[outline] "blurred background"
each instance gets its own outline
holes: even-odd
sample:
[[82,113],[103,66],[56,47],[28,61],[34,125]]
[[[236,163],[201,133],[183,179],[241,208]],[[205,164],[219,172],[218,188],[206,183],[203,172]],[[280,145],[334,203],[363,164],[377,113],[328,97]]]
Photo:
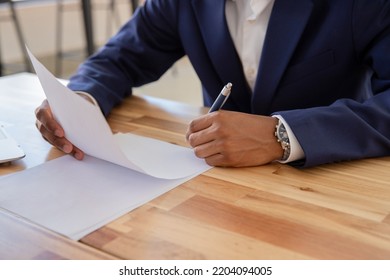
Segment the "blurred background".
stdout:
[[[0,0],[0,76],[9,75],[21,72],[31,72],[30,65],[26,63],[26,57],[23,47],[25,43],[38,59],[57,77],[67,79],[76,70],[78,65],[90,54],[101,46],[130,18],[137,7],[143,4],[143,0],[9,0]],[[140,95],[144,94],[183,102],[194,105],[202,105],[201,84],[187,58],[185,57],[179,61],[158,81],[133,90],[135,94]]]

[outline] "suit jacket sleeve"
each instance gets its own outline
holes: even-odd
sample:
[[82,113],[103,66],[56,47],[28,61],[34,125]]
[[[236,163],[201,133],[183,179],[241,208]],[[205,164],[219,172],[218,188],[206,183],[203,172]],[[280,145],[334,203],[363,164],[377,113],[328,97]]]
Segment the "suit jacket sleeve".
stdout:
[[71,90],[87,92],[96,99],[105,115],[107,115],[115,105],[119,104],[122,99],[131,94],[131,89],[156,80],[184,54],[176,29],[176,12],[175,1],[166,1],[163,5],[159,5],[159,1],[146,1],[145,8],[139,9],[125,25],[94,55],[81,64],[76,74],[70,78],[68,86]]
[[[368,1],[354,1],[357,3],[354,12],[352,30],[355,41],[355,50],[357,58],[369,68],[366,84],[362,86],[373,95],[363,100],[340,99],[329,106],[279,112],[285,119],[293,130],[305,153],[306,157],[305,161],[298,163],[304,166],[311,166],[325,163],[371,157],[390,155],[390,1],[377,1],[375,5],[364,3]],[[376,5],[376,9],[368,10],[364,7]]]

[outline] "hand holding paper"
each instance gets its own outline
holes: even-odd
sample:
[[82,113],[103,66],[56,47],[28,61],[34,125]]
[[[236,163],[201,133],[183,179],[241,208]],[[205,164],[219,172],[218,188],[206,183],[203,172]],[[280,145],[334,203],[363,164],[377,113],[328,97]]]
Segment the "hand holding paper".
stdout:
[[113,136],[107,123],[99,109],[65,87],[30,54],[33,63],[56,119],[64,129],[68,139],[88,154],[81,162],[69,156],[64,156],[34,167],[0,178],[0,210],[11,212],[41,226],[77,240],[126,213],[169,191],[210,168],[204,161],[197,158],[190,149],[144,137],[128,134],[120,134]]
[[103,115],[98,107],[92,104],[60,83],[33,55],[30,51],[28,51],[33,65],[49,102],[52,111],[57,122],[62,126],[66,133],[66,138],[87,154],[149,175],[155,177],[167,179],[173,179],[186,177],[196,173],[206,165],[204,161],[197,158],[190,149],[152,139],[130,134],[113,136],[111,131]]

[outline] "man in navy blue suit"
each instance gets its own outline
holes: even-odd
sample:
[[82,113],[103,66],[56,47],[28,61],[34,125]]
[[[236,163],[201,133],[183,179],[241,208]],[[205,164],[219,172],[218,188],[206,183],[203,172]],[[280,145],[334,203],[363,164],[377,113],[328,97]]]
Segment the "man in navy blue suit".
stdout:
[[[265,164],[277,160],[302,166],[311,166],[331,162],[390,155],[390,0],[201,0],[148,0],[108,43],[80,66],[77,72],[71,79],[68,87],[92,98],[105,114],[131,93],[131,88],[156,80],[177,60],[187,55],[202,83],[204,104],[210,107],[225,83],[230,82],[234,85],[232,93],[221,111],[208,114],[192,121],[186,136],[196,155],[213,166],[252,166]],[[44,101],[36,111],[38,128],[45,139],[65,152],[81,160],[84,154],[65,138],[63,129],[53,120],[48,102]]]

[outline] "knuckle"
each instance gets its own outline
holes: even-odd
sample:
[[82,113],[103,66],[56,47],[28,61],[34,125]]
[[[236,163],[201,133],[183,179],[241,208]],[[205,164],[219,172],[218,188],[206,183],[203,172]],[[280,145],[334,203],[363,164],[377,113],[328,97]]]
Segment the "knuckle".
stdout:
[[37,129],[38,129],[39,132],[43,135],[45,134],[46,130],[42,123],[41,122],[37,120],[35,124]]
[[195,155],[199,158],[202,158],[202,152],[200,148],[199,147],[195,147],[193,150]]
[[190,131],[194,126],[194,120],[193,120],[191,122],[190,120],[189,126],[188,124]]
[[190,122],[188,128],[189,133],[192,133],[196,131],[196,123],[194,120]]
[[38,124],[37,127],[39,132],[43,135],[46,133],[46,129],[45,128],[42,124]]
[[214,161],[209,159],[205,159],[205,162],[210,166],[217,166],[217,165]]
[[219,150],[223,152],[224,154],[229,152],[230,148],[230,145],[228,141],[225,141],[221,139],[220,140],[215,142],[215,145],[218,149]]
[[35,114],[36,118],[42,122],[46,119],[49,114],[49,109],[47,100],[44,100],[40,106],[35,109]]
[[54,146],[60,149],[61,150],[63,150],[63,148],[65,144],[65,142],[63,138],[53,137],[51,142],[53,146]]
[[190,134],[188,137],[188,142],[191,146],[195,146],[195,140],[196,136],[194,134]]
[[223,121],[224,117],[224,112],[220,111],[216,111],[212,117],[213,118],[213,122],[215,123],[219,123]]
[[214,134],[212,135],[217,135],[219,138],[227,136],[226,135],[226,129],[224,129],[224,126],[219,123],[221,122],[214,122],[212,126],[210,128],[210,133]]
[[43,116],[43,113],[42,108],[38,107],[37,109],[36,107],[35,114],[35,115],[38,120],[41,120]]
[[232,165],[234,165],[235,161],[235,159],[231,154],[227,153],[228,154],[224,154],[224,160],[225,164]]
[[45,109],[45,102],[41,102],[43,103],[35,109],[35,115],[38,117],[42,115]]

